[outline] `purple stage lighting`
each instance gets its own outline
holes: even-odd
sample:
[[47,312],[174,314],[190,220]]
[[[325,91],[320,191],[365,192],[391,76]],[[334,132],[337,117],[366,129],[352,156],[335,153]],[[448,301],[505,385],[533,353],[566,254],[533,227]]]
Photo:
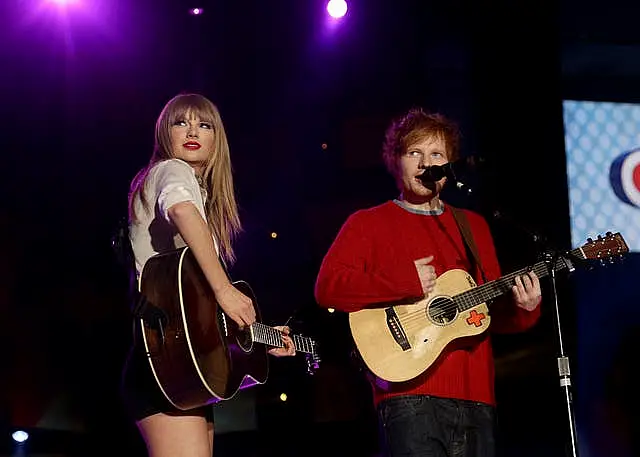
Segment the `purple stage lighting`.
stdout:
[[73,4],[78,3],[78,0],[47,0],[51,3],[53,3],[60,6],[65,6]]
[[346,14],[348,8],[345,0],[330,0],[327,5],[327,11],[331,17],[336,19],[341,18]]
[[204,12],[203,8],[194,8],[190,9],[190,14],[195,15],[200,15],[204,13]]

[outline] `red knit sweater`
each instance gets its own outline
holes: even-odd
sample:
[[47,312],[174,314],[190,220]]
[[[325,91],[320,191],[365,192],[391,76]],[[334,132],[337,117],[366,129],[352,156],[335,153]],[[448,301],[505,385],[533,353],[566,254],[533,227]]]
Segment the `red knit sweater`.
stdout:
[[[373,304],[423,296],[414,261],[431,255],[435,257],[432,263],[438,275],[455,268],[469,270],[470,265],[458,227],[449,208],[439,215],[416,214],[390,201],[376,207],[356,212],[347,219],[322,262],[315,288],[315,296],[319,305],[347,312],[357,311]],[[375,404],[388,397],[404,394],[421,394],[495,404],[494,387],[494,364],[489,336],[486,332],[474,338],[473,345],[461,348],[448,347],[425,373],[414,380],[382,386],[379,382],[372,382]],[[536,322],[540,314],[540,306],[531,312],[515,306],[511,294],[505,294],[500,303],[494,303],[491,307],[492,314],[491,331],[504,333],[525,331]],[[465,210],[477,247],[486,278],[490,281],[499,278],[501,274],[492,237],[486,221],[478,214]],[[474,273],[477,283],[482,283],[481,275]]]

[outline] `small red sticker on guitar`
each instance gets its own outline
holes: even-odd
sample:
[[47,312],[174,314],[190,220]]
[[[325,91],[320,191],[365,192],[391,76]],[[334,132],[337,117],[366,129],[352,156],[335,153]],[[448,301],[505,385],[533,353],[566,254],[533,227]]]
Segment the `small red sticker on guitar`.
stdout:
[[486,318],[486,317],[484,313],[479,313],[475,310],[471,310],[469,317],[466,320],[469,325],[474,325],[479,328],[482,324],[482,320]]

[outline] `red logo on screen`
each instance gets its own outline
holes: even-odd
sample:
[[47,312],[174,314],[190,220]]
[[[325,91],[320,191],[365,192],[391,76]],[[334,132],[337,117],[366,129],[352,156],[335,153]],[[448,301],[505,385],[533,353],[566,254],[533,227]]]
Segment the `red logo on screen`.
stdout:
[[622,154],[613,161],[610,170],[610,181],[613,189],[617,197],[624,202],[635,207],[640,207],[640,148]]

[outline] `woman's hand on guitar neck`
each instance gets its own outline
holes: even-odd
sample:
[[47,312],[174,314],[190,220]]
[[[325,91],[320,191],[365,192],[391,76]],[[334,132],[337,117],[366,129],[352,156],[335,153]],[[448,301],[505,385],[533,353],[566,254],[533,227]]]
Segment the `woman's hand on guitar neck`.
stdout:
[[295,347],[294,343],[289,335],[290,331],[289,327],[285,326],[277,326],[273,328],[282,331],[282,340],[285,347],[279,347],[273,348],[269,350],[268,353],[277,357],[288,356],[292,356],[296,354]]
[[256,320],[256,313],[251,299],[242,293],[230,283],[215,291],[216,300],[227,315],[241,327],[252,325]]

